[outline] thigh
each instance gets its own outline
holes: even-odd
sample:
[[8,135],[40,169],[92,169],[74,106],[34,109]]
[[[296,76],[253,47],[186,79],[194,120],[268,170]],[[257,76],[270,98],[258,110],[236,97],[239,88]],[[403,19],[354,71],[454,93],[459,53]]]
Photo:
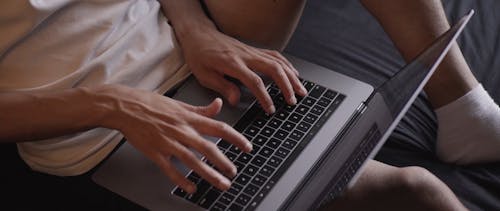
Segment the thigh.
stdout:
[[210,15],[220,30],[229,35],[251,44],[278,50],[282,50],[290,38],[298,22],[305,4],[305,0],[203,0],[206,6]]
[[359,178],[355,184],[344,192],[344,194],[322,208],[322,210],[423,210],[466,210],[450,189],[436,177],[428,171],[420,167],[408,167],[400,168],[388,165],[371,159],[364,168]]

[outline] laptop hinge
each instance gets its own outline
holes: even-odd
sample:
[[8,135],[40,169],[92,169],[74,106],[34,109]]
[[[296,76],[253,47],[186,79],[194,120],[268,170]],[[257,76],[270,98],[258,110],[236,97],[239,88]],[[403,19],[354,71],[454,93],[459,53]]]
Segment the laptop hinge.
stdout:
[[324,163],[328,156],[336,147],[345,136],[352,127],[366,110],[367,109],[367,105],[365,101],[363,101],[358,106],[347,122],[325,151],[321,156],[314,164],[294,190],[282,205],[279,210],[288,210],[290,206],[295,199],[312,176],[318,171],[320,166]]

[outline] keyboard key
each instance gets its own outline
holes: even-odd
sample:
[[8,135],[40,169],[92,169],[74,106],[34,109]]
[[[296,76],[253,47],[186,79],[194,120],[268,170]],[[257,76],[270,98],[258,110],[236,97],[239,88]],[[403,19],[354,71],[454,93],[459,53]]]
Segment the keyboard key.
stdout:
[[234,163],[237,169],[237,172],[239,172],[246,166],[246,162],[244,163],[238,161],[234,162]]
[[262,148],[259,154],[260,155],[264,157],[268,157],[272,155],[274,151],[272,151],[274,150],[268,147],[263,147],[265,148]]
[[177,187],[174,192],[174,194],[180,197],[185,197],[187,194],[187,192],[182,189],[183,188]]
[[279,140],[283,140],[288,136],[289,132],[279,129],[281,130],[279,130],[275,133],[273,137],[277,138]]
[[261,147],[259,145],[255,145],[254,143],[252,151],[248,154],[251,154],[253,156],[257,155]]
[[268,125],[273,128],[276,129],[277,129],[281,126],[282,122],[281,120],[273,118],[269,123]]
[[327,90],[323,95],[325,97],[329,99],[334,99],[337,94],[336,92],[331,90]]
[[316,105],[311,109],[311,113],[318,115],[321,115],[323,113],[324,109],[324,108],[318,105]]
[[306,97],[302,102],[303,104],[309,106],[309,107],[313,106],[316,102],[316,100],[310,97]]
[[316,85],[312,82],[308,81],[304,81],[303,84],[307,91],[313,90],[311,89]]
[[261,128],[265,125],[266,121],[262,118],[257,118],[257,119],[253,121],[252,125],[256,127],[257,128]]
[[243,210],[243,207],[237,204],[233,204],[226,210],[229,211],[239,211]]
[[287,118],[290,113],[284,110],[281,110],[277,112],[275,116],[277,119],[284,120]]
[[226,149],[227,149],[232,145],[226,141],[221,139],[217,144],[218,147],[219,145],[219,148]]
[[266,143],[266,147],[267,146],[272,149],[276,149],[281,143],[281,141],[275,138],[272,138],[271,140]]
[[237,155],[241,153],[242,152],[237,146],[233,145],[232,145],[229,150],[229,152],[231,152]]
[[227,158],[231,161],[235,161],[237,157],[237,155],[231,152],[227,151],[225,154]]
[[250,137],[254,137],[259,132],[259,128],[252,126],[248,128],[247,128],[244,133],[250,136]]
[[297,130],[295,130],[290,134],[290,138],[291,138],[298,141],[301,140],[304,135],[304,133]]
[[284,123],[283,124],[281,128],[284,130],[289,132],[290,131],[295,127],[295,124],[289,121],[287,121]]
[[202,207],[206,209],[208,209],[215,201],[219,196],[222,193],[219,191],[217,191],[213,189],[210,190],[210,191],[201,198],[198,204]]
[[251,197],[243,193],[241,194],[237,197],[237,198],[235,202],[241,205],[245,206],[250,202],[251,198]]
[[259,135],[254,139],[253,138],[252,142],[255,146],[256,145],[262,146],[267,142],[268,138],[261,135]]
[[246,194],[251,195],[249,196],[253,196],[259,191],[259,187],[252,184],[249,184],[245,189],[243,192]]
[[218,201],[219,202],[222,204],[227,206],[228,205],[234,200],[235,196],[231,194],[227,193],[224,193],[220,198]]
[[294,111],[302,115],[304,115],[309,111],[309,107],[308,107],[304,105],[301,105]]
[[309,96],[311,96],[317,99],[322,95],[325,90],[325,88],[319,85],[316,85],[311,91],[309,94]]
[[227,206],[224,205],[220,203],[215,203],[215,205],[209,210],[216,211],[223,211],[227,209]]
[[266,137],[271,137],[272,135],[275,131],[276,130],[266,126],[262,131],[261,134]]
[[251,165],[246,166],[246,167],[243,172],[244,173],[250,176],[254,176],[257,172],[259,169],[258,167],[254,167],[256,166],[249,164]]
[[304,122],[300,122],[297,127],[297,129],[303,132],[307,132],[311,127],[311,124]]
[[288,112],[292,112],[293,110],[296,106],[297,105],[288,105],[288,104],[284,107],[284,111]]
[[249,182],[251,178],[248,176],[244,174],[240,174],[236,177],[235,182],[236,183],[240,185],[244,186]]
[[317,119],[319,117],[313,114],[310,113],[306,115],[304,119],[304,121],[310,124],[314,124],[314,123]]
[[297,143],[297,141],[289,139],[288,139],[284,141],[282,146],[286,147],[286,148],[291,150],[292,149],[294,148]]
[[257,166],[262,166],[266,161],[266,159],[259,155],[258,155],[253,158],[251,163]]
[[233,194],[233,195],[237,195],[242,191],[243,187],[243,186],[240,185],[235,183],[232,183],[231,186],[227,192]]
[[277,168],[281,163],[282,159],[279,158],[275,156],[272,156],[267,163],[271,166]]
[[259,173],[260,173],[265,176],[268,177],[270,177],[274,171],[276,169],[268,165],[264,165],[266,166],[263,166]]
[[196,173],[196,177],[194,172],[193,172],[186,178],[195,184],[199,183],[201,180],[201,179]]
[[285,147],[280,147],[276,152],[275,154],[279,157],[283,158],[283,159],[287,157],[290,152],[290,150],[283,148]]
[[322,98],[318,100],[317,104],[322,106],[325,107],[326,107],[330,104],[331,100],[327,98],[323,97]]
[[244,164],[249,162],[251,160],[252,156],[251,154],[246,153],[242,153],[242,155],[241,153],[237,159],[237,161],[244,163]]
[[294,113],[290,116],[289,120],[294,123],[298,123],[302,118],[302,116],[296,113]]
[[268,90],[268,92],[271,97],[272,98],[276,96],[280,93],[280,90],[276,88],[272,87],[271,86]]
[[253,179],[251,183],[257,186],[259,186],[259,187],[263,185],[267,179],[265,176],[261,175],[257,174],[259,175],[256,175]]

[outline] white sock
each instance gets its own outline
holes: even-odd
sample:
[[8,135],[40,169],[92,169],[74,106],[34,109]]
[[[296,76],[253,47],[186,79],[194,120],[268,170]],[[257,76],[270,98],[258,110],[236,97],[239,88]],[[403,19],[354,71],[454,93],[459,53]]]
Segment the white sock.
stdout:
[[469,164],[483,162],[500,161],[500,109],[483,87],[483,86],[480,84],[463,96],[452,102],[436,110],[435,110],[438,121],[438,129],[436,151],[438,156],[442,161],[459,164]]

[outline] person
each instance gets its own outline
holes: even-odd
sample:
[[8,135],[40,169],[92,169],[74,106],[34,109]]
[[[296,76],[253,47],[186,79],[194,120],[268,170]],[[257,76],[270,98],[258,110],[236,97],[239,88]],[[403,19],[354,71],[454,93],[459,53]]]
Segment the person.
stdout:
[[[176,86],[192,72],[201,84],[219,93],[231,104],[237,104],[240,94],[238,88],[223,76],[235,77],[249,88],[266,111],[271,113],[275,110],[259,75],[263,74],[272,78],[283,92],[287,102],[294,105],[296,95],[304,95],[304,89],[298,80],[298,72],[280,53],[293,32],[304,5],[304,1],[256,1],[206,0],[205,4],[213,21],[207,17],[200,2],[196,0],[127,1],[111,0],[105,4],[69,0],[53,2],[8,0],[3,2],[3,12],[0,30],[7,36],[0,37],[0,105],[2,121],[11,123],[0,127],[0,141],[5,142],[16,142],[19,154],[32,170],[58,176],[76,176],[92,170],[119,144],[123,137],[155,163],[170,179],[188,192],[195,192],[195,187],[177,171],[170,161],[174,157],[180,160],[216,187],[225,190],[230,186],[229,178],[236,174],[235,166],[211,143],[204,140],[201,135],[206,135],[224,138],[245,151],[250,151],[252,147],[246,138],[224,123],[210,119],[220,111],[223,100],[217,99],[207,106],[191,106],[160,95]],[[358,205],[398,209],[409,205],[403,202],[410,202],[418,208],[461,210],[463,206],[444,183],[424,169],[417,167],[396,168],[376,161],[370,161],[356,184],[330,206],[334,208],[354,208]],[[452,110],[470,111],[475,108],[471,102],[483,104],[485,96],[463,59],[456,45],[424,89],[437,110],[440,127],[440,157],[449,161],[475,162],[495,157],[480,157],[448,157],[454,154],[446,127],[453,122],[447,110],[458,101],[460,105]],[[414,1],[404,4],[394,0],[383,5],[375,0],[365,0],[364,4],[379,20],[407,60],[412,58],[424,46],[449,27],[439,1]],[[400,200],[401,204],[375,200],[379,192],[386,192],[407,200]],[[189,149],[194,149],[208,158],[217,168],[212,168],[199,160]],[[479,115],[498,107],[494,104],[474,113]],[[494,122],[500,118],[476,118],[478,122],[487,121]],[[269,33],[256,33],[255,27]],[[464,150],[476,151],[475,145]],[[255,45],[247,45],[239,40],[244,40]],[[415,15],[426,19],[414,19]],[[485,146],[491,145],[487,138]]]

